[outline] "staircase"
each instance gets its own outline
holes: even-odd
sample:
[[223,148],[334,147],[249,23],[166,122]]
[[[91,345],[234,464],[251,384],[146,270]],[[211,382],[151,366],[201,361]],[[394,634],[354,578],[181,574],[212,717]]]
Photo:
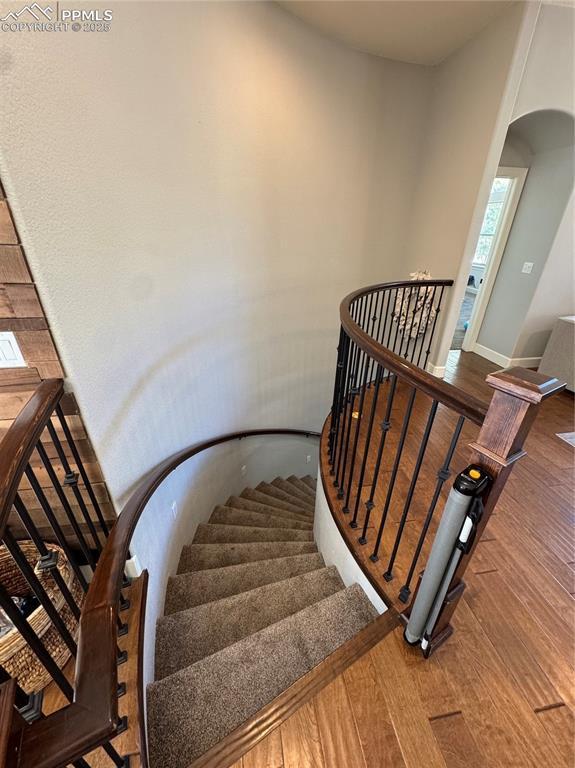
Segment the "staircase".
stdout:
[[335,567],[326,567],[312,538],[316,480],[308,476],[300,479],[294,476],[246,489],[215,508],[208,523],[199,526],[192,542],[183,548],[177,574],[168,580],[164,617],[158,621],[156,643],[156,680],[147,689],[150,768],[188,768],[194,760],[244,722],[376,618],[377,613],[359,586],[345,587]]

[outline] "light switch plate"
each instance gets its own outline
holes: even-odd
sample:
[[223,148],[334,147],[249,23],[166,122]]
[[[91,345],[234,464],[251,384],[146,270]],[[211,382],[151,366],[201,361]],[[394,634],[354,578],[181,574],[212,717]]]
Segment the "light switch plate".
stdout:
[[524,262],[522,269],[522,273],[527,274],[531,274],[533,269],[534,263],[530,262]]
[[6,368],[27,367],[26,362],[23,357],[15,336],[13,332],[0,332],[0,368]]

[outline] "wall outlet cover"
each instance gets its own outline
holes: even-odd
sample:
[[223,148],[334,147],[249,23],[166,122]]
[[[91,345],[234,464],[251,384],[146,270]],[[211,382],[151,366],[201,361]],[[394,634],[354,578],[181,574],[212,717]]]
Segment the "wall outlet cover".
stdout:
[[534,263],[530,262],[524,262],[522,269],[522,273],[527,274],[531,274],[533,269]]

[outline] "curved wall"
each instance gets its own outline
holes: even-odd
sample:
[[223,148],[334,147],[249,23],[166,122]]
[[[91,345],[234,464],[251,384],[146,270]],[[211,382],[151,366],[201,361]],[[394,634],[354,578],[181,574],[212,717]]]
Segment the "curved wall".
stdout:
[[[148,469],[179,448],[223,432],[257,426],[320,427],[330,407],[336,351],[339,301],[351,290],[375,280],[391,279],[403,257],[403,243],[418,167],[430,81],[429,70],[356,53],[325,38],[273,3],[116,3],[111,31],[99,34],[1,34],[0,171],[62,359],[117,508]],[[162,601],[165,577],[175,569],[180,546],[214,505],[248,482],[241,474],[242,465],[256,481],[307,466],[308,444],[293,450],[282,442],[244,458],[238,445],[183,467],[157,492],[133,543],[142,566],[150,568],[149,642]],[[199,467],[210,465],[216,480],[206,484]],[[181,514],[172,518],[172,502],[176,501]]]
[[327,565],[335,565],[338,570],[343,581],[346,586],[356,583],[360,585],[376,609],[381,614],[387,610],[387,606],[377,593],[357,563],[342,537],[334,520],[322,484],[320,467],[317,468],[318,477],[315,512],[314,536],[319,549]]

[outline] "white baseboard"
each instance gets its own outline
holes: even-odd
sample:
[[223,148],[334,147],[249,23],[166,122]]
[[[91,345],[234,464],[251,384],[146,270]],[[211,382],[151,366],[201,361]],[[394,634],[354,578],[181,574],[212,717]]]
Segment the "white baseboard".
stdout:
[[539,365],[542,357],[523,357],[511,358],[484,346],[476,343],[473,348],[473,352],[504,368],[516,367],[535,368]]
[[437,366],[433,364],[428,362],[426,368],[427,371],[433,375],[439,378],[443,378],[445,374],[446,370],[446,366]]

